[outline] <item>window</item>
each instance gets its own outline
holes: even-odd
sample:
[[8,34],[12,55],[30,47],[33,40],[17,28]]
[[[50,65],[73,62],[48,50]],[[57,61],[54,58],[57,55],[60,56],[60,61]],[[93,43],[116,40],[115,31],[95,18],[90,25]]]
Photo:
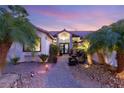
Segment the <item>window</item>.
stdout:
[[[41,38],[39,38],[36,42],[37,44],[35,46],[35,50],[34,51],[36,52],[40,52],[41,50]],[[26,52],[32,52],[32,48],[31,50],[30,46],[26,45],[23,46],[23,51]]]
[[75,41],[78,42],[80,41],[80,37],[73,37],[72,40],[74,43]]
[[65,43],[70,42],[70,33],[66,32],[62,32],[58,34],[59,42],[61,43]]

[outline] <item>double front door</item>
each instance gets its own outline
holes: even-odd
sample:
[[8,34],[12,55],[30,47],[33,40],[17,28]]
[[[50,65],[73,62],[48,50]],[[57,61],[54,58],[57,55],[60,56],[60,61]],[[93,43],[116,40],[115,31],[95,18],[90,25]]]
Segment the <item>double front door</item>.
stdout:
[[59,44],[60,50],[60,51],[62,54],[66,54],[69,53],[69,43],[61,43]]

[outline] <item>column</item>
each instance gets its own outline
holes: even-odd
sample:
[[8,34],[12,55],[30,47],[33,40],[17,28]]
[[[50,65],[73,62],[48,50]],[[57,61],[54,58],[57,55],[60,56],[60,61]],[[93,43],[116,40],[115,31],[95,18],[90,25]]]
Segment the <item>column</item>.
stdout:
[[59,38],[57,34],[57,45],[59,48]]
[[72,38],[72,34],[70,34],[70,49],[71,49],[73,45]]

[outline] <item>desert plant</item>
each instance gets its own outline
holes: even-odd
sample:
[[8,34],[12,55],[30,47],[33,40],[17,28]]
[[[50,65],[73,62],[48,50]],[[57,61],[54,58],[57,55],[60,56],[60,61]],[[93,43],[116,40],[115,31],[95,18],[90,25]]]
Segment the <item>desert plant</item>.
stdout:
[[90,43],[90,45],[87,51],[87,52],[91,54],[96,53],[97,53],[98,58],[101,64],[105,64],[106,63],[105,60],[105,51],[108,50],[110,51],[108,52],[112,52],[115,48],[115,46],[119,37],[119,34],[115,32],[113,32],[111,28],[107,26],[103,26],[102,28],[97,31],[90,34],[86,37],[87,39]]
[[28,45],[29,46],[33,49],[34,49],[36,38],[37,40],[37,36],[35,32],[36,31],[34,26],[30,22],[27,18],[28,14],[26,10],[21,6],[15,5],[17,6],[11,6],[0,8],[0,70],[1,72],[3,68],[4,68],[6,60],[6,58],[8,51],[11,46],[13,42],[18,42],[23,45],[24,44]]
[[57,56],[59,51],[59,49],[57,45],[53,44],[50,45],[49,54],[52,56]]
[[18,64],[18,62],[20,59],[21,58],[16,56],[10,59],[10,60],[14,65]]
[[124,61],[123,63],[124,57],[124,20],[120,20],[110,25],[111,28],[113,32],[115,32],[119,34],[120,36],[117,41],[116,47],[117,55],[117,64],[118,62],[117,72],[119,73],[124,71]]
[[43,63],[47,60],[48,56],[49,55],[42,54],[40,55],[39,56]]
[[50,46],[49,53],[50,55],[48,61],[54,63],[58,62],[57,61],[57,57],[59,50],[58,46],[54,44],[51,44]]

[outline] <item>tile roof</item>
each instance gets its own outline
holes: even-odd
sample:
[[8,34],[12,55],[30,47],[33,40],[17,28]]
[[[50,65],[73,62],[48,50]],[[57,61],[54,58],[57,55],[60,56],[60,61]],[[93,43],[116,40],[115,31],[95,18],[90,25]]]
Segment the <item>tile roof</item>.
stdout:
[[76,37],[79,36],[79,37],[83,37],[89,34],[90,33],[94,32],[92,31],[68,31],[64,29],[65,30],[59,31],[49,31],[49,33],[55,37],[58,36],[56,35],[64,31],[68,32],[72,34],[72,36]]
[[46,34],[46,35],[52,39],[54,39],[53,35],[51,34],[47,31],[41,28],[37,27],[35,27],[37,30],[41,32]]

